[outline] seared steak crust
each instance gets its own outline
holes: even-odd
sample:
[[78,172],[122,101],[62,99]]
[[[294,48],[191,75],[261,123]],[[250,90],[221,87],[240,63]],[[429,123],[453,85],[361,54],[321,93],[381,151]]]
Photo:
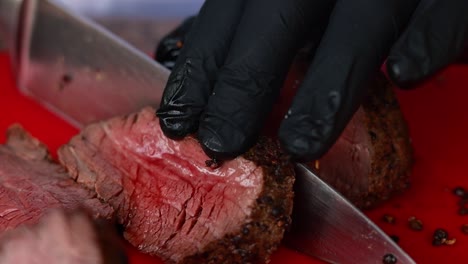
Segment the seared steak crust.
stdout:
[[264,182],[263,189],[253,206],[254,209],[251,215],[250,220],[241,227],[238,232],[228,234],[220,240],[214,241],[207,246],[202,252],[196,255],[187,257],[183,263],[264,263],[269,261],[269,257],[277,248],[283,237],[285,231],[291,222],[291,216],[293,205],[293,195],[292,188],[294,181],[294,170],[286,156],[280,150],[278,143],[266,138],[262,138],[257,144],[244,155],[246,159],[252,161],[263,168],[264,176]]

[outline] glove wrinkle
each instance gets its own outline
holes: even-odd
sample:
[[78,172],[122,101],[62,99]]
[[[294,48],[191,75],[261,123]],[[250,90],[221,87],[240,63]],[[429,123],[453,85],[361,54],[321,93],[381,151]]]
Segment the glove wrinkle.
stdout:
[[[173,138],[180,138],[197,131],[201,114],[204,110],[209,97],[213,91],[213,86],[220,68],[223,65],[238,24],[243,13],[246,0],[206,0],[195,19],[186,21],[181,27],[179,31],[175,30],[174,35],[178,35],[181,30],[190,29],[184,40],[183,47],[174,65],[174,69],[171,73],[162,98],[160,107],[157,111],[161,127],[166,136]],[[172,55],[177,54],[170,51]]]
[[224,91],[217,94],[216,90],[209,100],[210,109],[203,113],[200,119],[199,138],[207,153],[211,157],[223,160],[233,158],[248,150],[255,142],[258,137],[258,132],[263,124],[264,120],[254,119],[254,115],[260,115],[267,116],[268,112],[268,106],[276,97],[276,92],[271,88],[273,83],[278,82],[278,77],[267,73],[252,72],[246,68],[235,67],[233,70],[224,67],[222,77],[218,81],[217,85],[222,85]]
[[206,71],[203,66],[202,60],[198,59],[187,58],[183,64],[172,72],[163,95],[163,99],[159,108],[156,113],[160,120],[161,127],[166,136],[177,139],[184,137],[189,134],[193,133],[198,129],[199,117],[204,109],[208,96],[211,92],[212,85],[208,82],[210,76],[206,76]]

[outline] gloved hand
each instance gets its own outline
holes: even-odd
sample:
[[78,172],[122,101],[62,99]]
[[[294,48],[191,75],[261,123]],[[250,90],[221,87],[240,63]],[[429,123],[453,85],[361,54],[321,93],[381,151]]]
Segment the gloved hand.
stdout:
[[214,158],[227,159],[241,154],[253,145],[278,95],[295,54],[306,43],[312,43],[315,48],[313,60],[307,73],[279,130],[279,138],[285,149],[297,160],[310,160],[320,158],[335,142],[361,103],[369,81],[375,75],[386,58],[389,75],[396,84],[402,87],[410,87],[457,59],[468,43],[468,0],[462,0],[223,0],[206,0],[188,35],[183,48],[169,79],[160,108],[157,112],[163,132],[171,138],[179,138],[198,131],[198,137],[207,154]]

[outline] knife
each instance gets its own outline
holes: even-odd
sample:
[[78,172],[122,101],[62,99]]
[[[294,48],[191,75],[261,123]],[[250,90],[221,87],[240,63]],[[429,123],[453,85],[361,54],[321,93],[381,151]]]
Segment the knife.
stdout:
[[[158,106],[169,74],[168,70],[104,28],[54,2],[43,0],[1,0],[0,5],[0,29],[10,49],[10,53],[16,76],[17,85],[24,94],[32,98],[79,129],[92,122],[137,111],[148,105]],[[320,179],[311,169],[302,164],[295,164],[296,176],[293,221],[290,229],[285,236],[284,243],[297,250],[330,263],[383,263],[384,257],[391,253],[399,263],[416,263],[399,246],[360,211],[330,186]]]

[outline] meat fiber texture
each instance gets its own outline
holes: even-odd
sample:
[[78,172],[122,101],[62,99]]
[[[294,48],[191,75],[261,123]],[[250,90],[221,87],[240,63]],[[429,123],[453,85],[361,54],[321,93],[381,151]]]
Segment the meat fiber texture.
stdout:
[[386,200],[392,195],[404,191],[409,185],[413,162],[413,153],[407,124],[401,111],[396,97],[392,87],[384,75],[379,74],[368,90],[368,95],[333,147],[316,163],[314,162],[309,165],[316,168],[319,176],[343,195],[355,205],[362,209],[368,209],[376,206]]
[[50,211],[41,218],[38,223],[29,225],[25,224],[13,230],[9,230],[0,236],[0,263],[5,264],[116,264],[124,264],[128,263],[127,258],[124,252],[124,248],[115,230],[99,223],[94,221],[82,208],[70,211],[61,209],[55,209]]
[[217,168],[210,168],[205,162],[210,159],[205,155],[196,139],[189,137],[179,141],[170,140],[163,135],[153,108],[148,107],[137,113],[89,125],[77,136],[59,150],[59,158],[77,182],[84,184],[97,193],[98,197],[112,205],[117,211],[120,222],[125,227],[124,235],[127,240],[142,251],[160,257],[169,263],[261,263],[268,262],[270,254],[277,248],[290,221],[292,211],[294,172],[293,167],[279,149],[278,144],[268,141],[262,141],[241,157],[225,162]]
[[36,222],[49,210],[53,208],[65,208],[70,209],[81,207],[89,209],[92,215],[97,218],[111,218],[113,211],[112,207],[101,202],[92,191],[85,189],[70,178],[63,167],[52,160],[45,146],[36,139],[32,137],[19,126],[15,125],[8,130],[6,145],[0,145],[0,232],[13,229],[22,224],[31,224]]

